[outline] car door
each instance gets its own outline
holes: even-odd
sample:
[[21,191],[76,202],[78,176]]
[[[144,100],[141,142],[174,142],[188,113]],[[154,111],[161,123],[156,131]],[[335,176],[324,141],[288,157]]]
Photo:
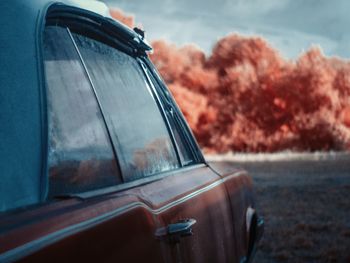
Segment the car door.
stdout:
[[[217,163],[209,163],[209,166],[215,173],[219,175],[225,186],[227,192],[232,215],[232,224],[233,228],[231,240],[235,245],[235,253],[232,253],[234,258],[231,262],[245,262],[251,259],[252,249],[257,239],[259,239],[263,230],[263,220],[259,219],[258,215],[255,209],[255,205],[252,186],[252,180],[246,171],[229,163],[215,162]],[[163,82],[157,71],[148,59],[144,59],[144,66],[146,73],[150,80],[157,88],[163,104],[164,111],[166,112],[171,125],[174,132],[181,157],[184,163],[188,163],[191,158],[191,154],[186,154],[192,147],[192,152],[200,154],[196,149],[199,149],[194,140],[190,141],[193,136],[176,104]],[[185,134],[178,132],[179,127]],[[185,140],[187,144],[180,143]]]
[[[193,139],[179,123],[178,115],[167,108],[152,76],[148,71],[142,55],[130,56],[118,49],[82,34],[73,32],[72,34],[102,104],[106,120],[116,152],[122,176],[125,182],[135,182],[147,178],[160,178],[155,181],[129,190],[128,194],[136,196],[151,213],[156,221],[157,227],[154,231],[153,236],[161,247],[165,262],[227,262],[234,259],[236,246],[234,238],[232,218],[228,197],[223,181],[220,177],[208,167],[196,152]],[[196,222],[193,226],[194,235],[174,243],[171,241],[174,237],[168,230],[172,227],[184,225],[185,229],[188,222]]]

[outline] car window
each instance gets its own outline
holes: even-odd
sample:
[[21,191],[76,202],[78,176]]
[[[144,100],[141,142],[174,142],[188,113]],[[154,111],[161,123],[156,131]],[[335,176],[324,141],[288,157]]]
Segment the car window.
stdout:
[[44,62],[47,90],[48,126],[48,155],[49,177],[49,195],[52,196],[69,193],[76,193],[121,183],[121,178],[105,124],[91,85],[72,41],[68,28],[50,26],[45,28],[44,41]]
[[175,149],[162,115],[145,76],[139,64],[136,59],[108,45],[78,34],[73,34],[74,38],[82,56],[90,75],[97,94],[100,100],[118,157],[124,180],[128,181],[162,172],[173,170],[180,166]]
[[167,118],[171,127],[179,153],[181,160],[183,166],[185,166],[195,163],[195,159],[191,150],[189,143],[186,139],[184,135],[184,131],[182,128],[180,121],[176,112],[174,108],[171,104],[165,97],[165,94],[162,94],[161,89],[156,80],[149,70],[145,64],[145,71],[151,83],[155,86],[159,93],[162,98],[161,100],[167,116]]

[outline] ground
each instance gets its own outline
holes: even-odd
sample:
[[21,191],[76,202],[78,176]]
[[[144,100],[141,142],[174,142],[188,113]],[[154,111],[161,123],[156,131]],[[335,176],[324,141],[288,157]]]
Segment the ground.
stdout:
[[350,159],[316,161],[314,160],[304,161],[296,160],[292,161],[254,162],[235,163],[249,171],[254,180],[258,203],[258,207],[265,219],[265,232],[254,261],[256,263],[266,263],[291,262],[295,263],[304,262],[339,262],[350,263]]

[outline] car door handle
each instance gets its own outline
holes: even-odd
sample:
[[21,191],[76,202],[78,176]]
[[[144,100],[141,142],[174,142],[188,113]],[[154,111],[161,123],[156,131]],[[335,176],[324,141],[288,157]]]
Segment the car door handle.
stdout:
[[177,222],[178,223],[170,224],[165,227],[158,228],[155,233],[156,238],[160,240],[166,240],[172,243],[175,243],[179,242],[182,237],[185,237],[193,235],[192,228],[192,226],[196,223],[196,219],[185,219]]

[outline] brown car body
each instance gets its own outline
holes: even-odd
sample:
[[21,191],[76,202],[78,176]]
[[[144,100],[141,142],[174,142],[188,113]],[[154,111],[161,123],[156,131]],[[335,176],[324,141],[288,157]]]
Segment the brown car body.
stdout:
[[[0,214],[0,262],[165,262],[250,262],[262,233],[263,223],[256,213],[253,195],[252,181],[245,171],[226,164],[205,162],[188,128],[184,128],[184,132],[197,148],[197,157],[199,161],[195,164],[111,187],[88,192],[47,199],[47,193],[41,194],[35,200],[23,201],[20,197],[9,209],[5,208]],[[22,17],[19,21],[7,20],[8,26],[6,32],[13,30],[19,34],[30,31],[22,44],[29,50],[19,50],[17,44],[11,47],[17,49],[19,54],[13,55],[14,67],[22,73],[20,66],[31,67],[32,72],[26,72],[25,77],[18,76],[19,84],[8,85],[9,89],[23,89],[23,85],[45,88],[40,79],[43,75],[40,63],[41,58],[40,51],[41,32],[45,26],[48,10],[55,4],[48,0],[23,1],[17,0],[12,3],[1,3],[4,20],[18,11]],[[12,173],[12,177],[4,176],[1,191],[20,191],[24,170],[18,162],[16,167],[7,167],[2,163],[4,174]],[[69,3],[59,4],[56,13],[64,7],[65,11],[110,23],[117,28],[116,33],[126,29],[116,22],[87,10],[77,4]],[[28,177],[47,170],[45,144],[39,144],[40,152],[36,154],[27,153],[21,160],[25,159],[37,164],[36,169],[25,168]],[[10,137],[3,141],[7,147],[7,157],[2,158],[3,162],[12,156],[19,156],[14,151],[21,150],[21,145],[14,146],[13,140],[19,139]],[[18,128],[19,136],[36,136],[42,141],[36,133],[30,134],[30,129]],[[33,101],[40,101],[39,97],[45,101],[45,97],[39,91],[36,98],[27,105],[23,103],[22,107],[33,108]],[[39,128],[40,118],[33,118],[27,122]],[[130,30],[124,34],[135,34],[142,43],[143,38]],[[21,39],[21,36],[10,36],[8,41]],[[4,193],[2,197],[2,208],[7,201]],[[1,157],[6,155],[5,150],[0,150]],[[26,57],[24,52],[29,52],[30,58]],[[38,107],[38,113],[46,109]],[[32,149],[36,143],[27,146]],[[8,60],[6,56],[1,66]],[[144,63],[151,67],[150,61]],[[11,53],[10,47],[5,53]],[[12,74],[10,66],[8,74]],[[19,147],[14,150],[10,147]]]

